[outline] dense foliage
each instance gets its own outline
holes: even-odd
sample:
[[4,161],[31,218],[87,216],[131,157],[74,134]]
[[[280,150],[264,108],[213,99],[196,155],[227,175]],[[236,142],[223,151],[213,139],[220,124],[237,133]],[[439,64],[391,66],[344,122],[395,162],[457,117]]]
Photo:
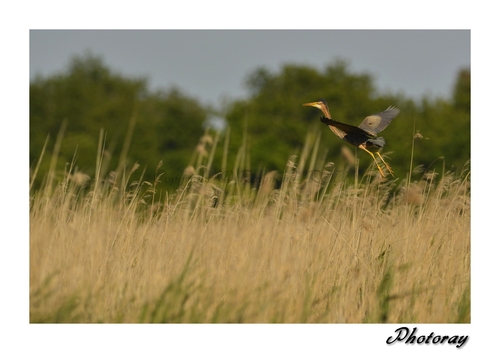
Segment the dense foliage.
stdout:
[[[175,89],[151,93],[147,89],[146,80],[125,78],[109,70],[98,57],[86,56],[73,59],[67,73],[43,79],[38,77],[30,86],[30,165],[32,169],[39,158],[47,136],[49,136],[48,153],[52,151],[58,133],[62,126],[66,126],[59,156],[59,164],[71,163],[76,152],[76,166],[80,171],[92,175],[95,169],[99,138],[101,129],[105,132],[105,158],[109,157],[111,170],[117,166],[118,158],[124,147],[127,130],[132,133],[127,153],[128,167],[136,162],[146,169],[146,176],[150,180],[160,160],[167,166],[167,175],[175,176],[186,167],[197,139],[204,131],[203,125],[208,111],[197,102]],[[47,157],[42,161],[39,174],[44,175],[49,165]]]
[[[461,168],[470,157],[470,74],[468,68],[458,73],[451,101],[440,98],[424,98],[420,103],[395,94],[376,92],[373,77],[366,73],[352,73],[344,62],[334,62],[321,70],[301,65],[284,65],[277,74],[259,67],[246,80],[250,95],[248,99],[230,102],[224,109],[226,128],[221,137],[230,130],[227,168],[231,169],[243,145],[243,167],[255,173],[260,170],[282,170],[287,159],[303,145],[307,131],[316,130],[321,132],[320,150],[327,159],[341,165],[340,148],[344,144],[319,122],[320,113],[317,109],[302,107],[302,103],[324,98],[328,103],[334,119],[357,125],[366,116],[394,105],[401,109],[400,115],[382,134],[387,140],[385,152],[393,151],[387,158],[397,175],[403,178],[410,166],[412,147],[414,143],[413,167],[420,165],[441,172],[444,159],[446,169]],[[46,153],[40,165],[35,186],[39,184],[49,168],[49,161],[59,132],[63,137],[58,159],[59,167],[75,160],[75,169],[92,176],[95,171],[99,137],[104,131],[105,140],[104,157],[109,158],[109,171],[118,166],[120,156],[125,148],[128,170],[137,161],[147,181],[154,179],[158,162],[163,161],[163,177],[176,181],[191,162],[193,151],[204,132],[208,117],[213,115],[214,111],[175,89],[154,92],[148,91],[146,79],[127,78],[113,72],[98,57],[87,55],[73,59],[66,72],[46,78],[39,77],[30,84],[30,167],[33,172],[47,139]],[[217,148],[211,174],[215,174],[223,168],[223,148]],[[366,169],[371,161],[370,157],[359,151],[361,169]],[[414,139],[416,131],[424,138]],[[127,131],[131,141],[127,146]]]

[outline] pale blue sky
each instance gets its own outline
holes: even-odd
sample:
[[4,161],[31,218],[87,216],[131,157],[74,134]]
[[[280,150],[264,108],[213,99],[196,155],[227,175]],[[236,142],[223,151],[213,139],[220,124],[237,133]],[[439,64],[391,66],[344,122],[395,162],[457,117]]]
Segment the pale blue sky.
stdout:
[[277,72],[283,63],[309,64],[319,69],[338,58],[347,60],[353,72],[367,72],[374,76],[377,88],[382,92],[402,93],[411,98],[419,99],[425,95],[449,97],[459,68],[470,68],[470,30],[288,30],[266,31],[262,30],[234,31],[179,30],[151,31],[126,30],[120,31],[72,31],[30,31],[30,80],[38,74],[45,76],[65,70],[72,56],[89,51],[103,57],[105,63],[114,70],[131,77],[147,77],[152,89],[177,86],[185,93],[203,102],[217,105],[222,97],[235,98],[245,97],[247,93],[244,84],[246,76],[256,68],[262,66]]

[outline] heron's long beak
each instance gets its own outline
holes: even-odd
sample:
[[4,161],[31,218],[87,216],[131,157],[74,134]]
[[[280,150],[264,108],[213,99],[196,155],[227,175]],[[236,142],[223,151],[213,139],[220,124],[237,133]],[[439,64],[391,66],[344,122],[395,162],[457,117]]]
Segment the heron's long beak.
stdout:
[[309,103],[304,103],[303,106],[311,106],[316,108],[321,109],[321,106],[319,102],[313,102]]
[[314,107],[322,111],[326,118],[331,119],[331,118],[327,105],[322,101],[318,101],[316,102],[306,103],[302,105],[305,106],[309,106]]

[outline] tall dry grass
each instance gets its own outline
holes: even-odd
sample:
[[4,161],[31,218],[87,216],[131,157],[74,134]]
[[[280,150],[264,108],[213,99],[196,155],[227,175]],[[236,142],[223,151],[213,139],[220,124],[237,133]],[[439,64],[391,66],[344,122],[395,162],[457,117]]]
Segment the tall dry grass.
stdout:
[[[422,176],[382,182],[375,168],[363,175],[358,175],[357,158],[351,158],[352,171],[348,164],[340,168],[328,162],[319,150],[319,138],[312,133],[307,136],[301,155],[291,157],[282,171],[262,171],[250,181],[242,171],[249,169],[248,149],[244,141],[231,172],[210,174],[219,135],[201,140],[175,194],[159,195],[158,187],[162,181],[159,167],[157,180],[143,181],[138,165],[108,173],[103,134],[100,140],[94,180],[76,170],[72,162],[65,171],[50,170],[45,187],[31,194],[30,205],[30,322],[238,322],[255,323],[328,322],[332,323],[397,322],[441,323],[470,322],[470,208],[469,173],[465,170],[461,175],[428,173]],[[223,144],[223,164],[226,171],[228,149],[227,134]]]

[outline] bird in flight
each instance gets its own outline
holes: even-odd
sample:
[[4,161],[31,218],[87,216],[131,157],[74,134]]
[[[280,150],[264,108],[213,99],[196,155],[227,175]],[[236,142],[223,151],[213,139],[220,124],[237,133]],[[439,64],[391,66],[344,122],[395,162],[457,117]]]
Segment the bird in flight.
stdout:
[[400,110],[391,106],[381,112],[366,117],[358,127],[333,120],[330,114],[327,103],[323,100],[318,101],[304,104],[302,106],[310,106],[321,110],[324,115],[320,120],[325,124],[341,139],[369,153],[374,160],[377,167],[382,177],[385,178],[385,174],[378,163],[374,153],[377,155],[384,164],[391,175],[395,176],[390,166],[385,162],[380,153],[385,144],[384,137],[377,137],[377,134],[384,130],[399,113]]

